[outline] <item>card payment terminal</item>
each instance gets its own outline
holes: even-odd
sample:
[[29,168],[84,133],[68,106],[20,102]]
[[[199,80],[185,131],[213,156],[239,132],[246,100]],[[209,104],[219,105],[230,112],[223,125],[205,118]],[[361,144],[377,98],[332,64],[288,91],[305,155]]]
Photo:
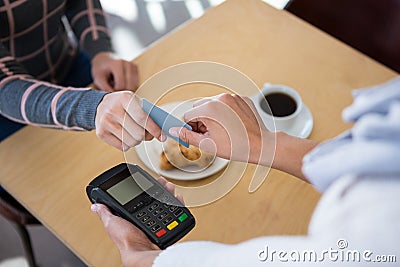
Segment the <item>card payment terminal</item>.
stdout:
[[129,221],[145,233],[152,242],[162,249],[166,248],[176,242],[188,233],[195,225],[195,219],[188,209],[156,180],[149,174],[137,165],[122,163],[103,173],[93,180],[86,188],[87,195],[92,203],[102,203],[109,207],[113,213]]

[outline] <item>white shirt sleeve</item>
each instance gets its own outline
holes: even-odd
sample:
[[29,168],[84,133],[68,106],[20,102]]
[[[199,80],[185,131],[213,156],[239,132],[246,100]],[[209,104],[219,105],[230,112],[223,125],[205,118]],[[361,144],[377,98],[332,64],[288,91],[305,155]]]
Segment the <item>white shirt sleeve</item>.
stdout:
[[[171,246],[162,252],[155,260],[153,267],[209,267],[220,266],[224,267],[277,266],[313,266],[317,264],[325,266],[383,266],[387,267],[397,266],[400,259],[400,210],[400,175],[395,177],[369,177],[345,176],[336,181],[323,196],[317,207],[310,224],[308,236],[270,236],[257,238],[233,245],[222,244],[214,242],[204,241],[185,242]],[[382,256],[386,257],[386,262],[379,264],[375,262]]]
[[303,158],[303,173],[316,188],[321,191],[324,191],[338,178],[348,174],[361,176],[373,174],[384,175],[400,174],[400,167],[398,156],[400,149],[400,76],[386,83],[366,89],[353,91],[354,100],[353,104],[345,109],[343,113],[343,120],[350,122],[356,122],[353,128],[336,138],[320,145]]
[[[157,257],[154,263],[153,267],[186,267],[223,266],[241,267],[246,266],[266,266],[266,264],[281,265],[288,264],[288,262],[295,262],[297,257],[303,257],[303,255],[292,254],[279,252],[282,251],[290,252],[291,250],[295,251],[316,249],[320,245],[306,237],[294,237],[263,237],[251,240],[235,245],[229,245],[212,242],[203,241],[193,242],[186,242],[175,245],[168,248]],[[311,263],[305,262],[296,264],[296,266],[306,266]]]

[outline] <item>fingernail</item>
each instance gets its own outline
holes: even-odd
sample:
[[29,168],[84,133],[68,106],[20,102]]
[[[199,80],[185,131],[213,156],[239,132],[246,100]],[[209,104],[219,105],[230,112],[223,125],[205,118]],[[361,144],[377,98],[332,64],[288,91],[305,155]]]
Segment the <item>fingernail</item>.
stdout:
[[170,128],[169,130],[169,134],[174,137],[179,137],[179,134],[176,128]]
[[165,142],[167,140],[167,136],[163,133],[161,133],[160,137],[160,141],[163,142]]
[[97,206],[99,205],[94,204],[92,205],[91,206],[91,211],[97,213],[99,207]]

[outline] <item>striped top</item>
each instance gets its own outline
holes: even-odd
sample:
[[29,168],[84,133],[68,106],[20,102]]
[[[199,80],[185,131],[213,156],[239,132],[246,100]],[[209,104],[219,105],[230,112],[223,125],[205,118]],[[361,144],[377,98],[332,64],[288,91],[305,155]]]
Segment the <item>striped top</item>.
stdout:
[[[79,47],[84,50],[92,59],[98,52],[111,51],[111,43],[103,12],[99,0],[0,0],[0,115],[21,123],[55,128],[87,130],[94,129],[94,122],[97,106],[105,93],[85,88],[69,88],[53,85],[64,80],[76,57]],[[68,34],[69,26],[74,34]]]

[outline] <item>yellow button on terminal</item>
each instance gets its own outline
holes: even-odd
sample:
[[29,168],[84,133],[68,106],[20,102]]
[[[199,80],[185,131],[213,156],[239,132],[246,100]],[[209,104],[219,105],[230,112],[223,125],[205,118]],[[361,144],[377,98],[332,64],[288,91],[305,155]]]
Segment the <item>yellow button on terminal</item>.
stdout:
[[176,221],[174,221],[167,226],[167,227],[170,231],[171,230],[177,226],[178,224],[178,222]]

